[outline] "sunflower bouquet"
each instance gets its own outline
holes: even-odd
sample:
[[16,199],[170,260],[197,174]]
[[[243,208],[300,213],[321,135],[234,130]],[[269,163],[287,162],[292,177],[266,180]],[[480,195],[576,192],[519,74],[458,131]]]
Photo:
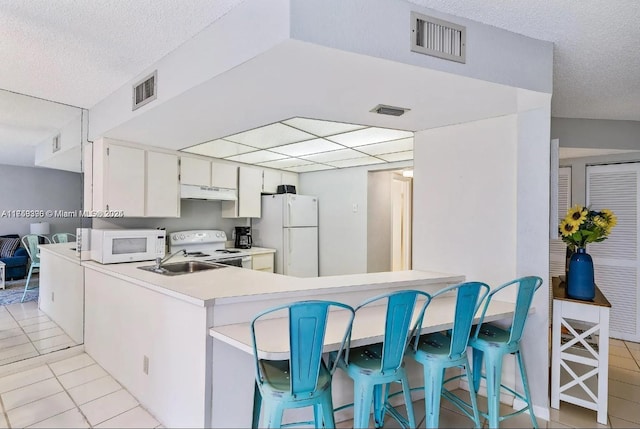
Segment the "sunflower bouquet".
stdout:
[[611,210],[607,209],[596,211],[580,205],[576,205],[568,210],[567,214],[560,224],[559,229],[562,239],[573,252],[578,248],[585,248],[588,243],[596,242],[600,242],[606,239],[611,232],[612,228],[617,224],[617,218]]

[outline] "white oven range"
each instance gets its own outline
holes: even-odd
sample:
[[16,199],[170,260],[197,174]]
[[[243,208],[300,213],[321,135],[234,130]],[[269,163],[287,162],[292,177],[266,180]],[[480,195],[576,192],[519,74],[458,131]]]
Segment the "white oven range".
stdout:
[[205,261],[246,268],[251,268],[252,257],[249,253],[238,250],[225,248],[227,237],[225,232],[220,230],[189,230],[183,231],[173,232],[169,234],[169,250],[171,254],[181,250],[185,250],[188,256],[201,258]]

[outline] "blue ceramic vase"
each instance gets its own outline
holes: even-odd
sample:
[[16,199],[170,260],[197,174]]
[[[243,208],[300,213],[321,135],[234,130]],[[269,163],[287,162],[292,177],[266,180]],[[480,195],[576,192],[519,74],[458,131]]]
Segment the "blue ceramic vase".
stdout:
[[569,264],[569,269],[567,285],[567,295],[571,298],[583,300],[592,300],[595,296],[594,265],[591,256],[587,253],[585,248],[577,248],[575,253],[571,257]]

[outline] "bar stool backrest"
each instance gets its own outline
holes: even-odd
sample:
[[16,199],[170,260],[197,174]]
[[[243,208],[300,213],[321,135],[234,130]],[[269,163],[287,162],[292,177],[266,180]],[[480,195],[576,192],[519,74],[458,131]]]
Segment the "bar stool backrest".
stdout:
[[[445,295],[455,293],[456,299],[453,327],[451,331],[451,344],[448,359],[457,359],[464,353],[467,347],[474,317],[480,306],[489,292],[489,286],[481,282],[466,282],[457,285],[453,285],[442,289],[432,296],[432,300]],[[417,347],[418,341],[413,343]]]
[[[489,293],[481,318],[481,322],[492,299],[496,294],[509,287],[518,287],[516,298],[516,304],[510,330],[510,336],[507,345],[512,345],[518,343],[522,336],[529,311],[535,293],[542,284],[543,280],[539,277],[535,276],[526,276],[508,282],[494,289]],[[475,333],[476,339],[482,323],[478,323]]]
[[290,357],[289,361],[290,379],[290,391],[293,396],[309,395],[315,391],[318,379],[328,316],[330,307],[338,307],[350,312],[349,320],[344,335],[339,353],[344,349],[346,339],[350,331],[355,311],[349,306],[341,303],[330,301],[301,301],[268,309],[255,316],[251,323],[251,330],[256,371],[256,379],[258,383],[262,383],[263,378],[258,357],[255,329],[255,322],[265,315],[286,309],[288,309]]
[[[359,310],[376,302],[386,300],[387,307],[386,311],[384,336],[382,346],[381,372],[386,373],[395,371],[401,366],[406,348],[413,332],[410,332],[411,324],[413,319],[421,320],[425,309],[431,298],[428,293],[416,290],[403,290],[377,296],[365,301],[356,308],[356,315]],[[417,301],[420,296],[424,297],[425,301],[417,313],[414,312]],[[348,362],[348,347],[347,350],[347,356],[345,360]]]

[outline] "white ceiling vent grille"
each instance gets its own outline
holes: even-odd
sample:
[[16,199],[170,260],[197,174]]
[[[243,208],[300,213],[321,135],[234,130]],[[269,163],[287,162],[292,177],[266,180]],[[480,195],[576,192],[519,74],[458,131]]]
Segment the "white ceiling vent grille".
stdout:
[[157,95],[157,70],[151,74],[146,77],[137,83],[133,87],[133,103],[132,110],[136,110],[138,108],[143,106],[156,99]]
[[457,62],[465,63],[466,31],[466,27],[424,15],[415,12],[411,12],[411,51]]

